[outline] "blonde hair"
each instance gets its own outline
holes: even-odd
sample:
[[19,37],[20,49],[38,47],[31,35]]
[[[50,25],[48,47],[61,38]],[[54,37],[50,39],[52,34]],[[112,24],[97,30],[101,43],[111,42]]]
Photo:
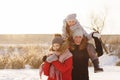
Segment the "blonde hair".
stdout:
[[73,40],[71,30],[70,32],[70,27],[66,21],[66,30],[65,28],[67,36],[69,41],[72,41]]
[[69,41],[67,40],[63,42],[59,50],[62,54],[63,53],[69,48]]

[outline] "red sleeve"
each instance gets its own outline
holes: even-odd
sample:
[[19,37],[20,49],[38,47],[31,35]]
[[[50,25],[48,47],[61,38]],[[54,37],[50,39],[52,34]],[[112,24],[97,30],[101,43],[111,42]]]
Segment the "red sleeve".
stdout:
[[45,62],[43,67],[44,75],[49,76],[49,72],[50,66],[51,64],[47,62]]
[[64,63],[62,63],[59,61],[58,60],[51,63],[59,70],[59,71],[63,73],[70,69],[72,69],[72,57],[68,58]]

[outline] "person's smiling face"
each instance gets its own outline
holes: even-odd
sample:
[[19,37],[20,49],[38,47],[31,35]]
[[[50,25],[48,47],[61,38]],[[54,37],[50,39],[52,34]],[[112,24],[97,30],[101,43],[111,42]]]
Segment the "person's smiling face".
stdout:
[[76,20],[72,19],[74,20],[68,20],[67,23],[69,26],[72,26],[76,24]]
[[80,36],[75,36],[74,41],[74,42],[76,45],[80,45],[81,41],[82,41],[82,37]]

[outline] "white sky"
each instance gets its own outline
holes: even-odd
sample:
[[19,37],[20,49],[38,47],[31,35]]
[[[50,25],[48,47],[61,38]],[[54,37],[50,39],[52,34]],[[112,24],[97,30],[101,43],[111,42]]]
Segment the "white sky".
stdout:
[[104,29],[103,28],[102,34],[120,34],[120,30],[118,29],[120,25],[120,11],[119,6],[120,8],[120,4],[119,0],[0,0],[0,34],[46,34],[61,33],[62,31],[63,20],[68,14],[72,13],[76,13],[78,19],[82,25],[89,26],[89,16],[91,12],[99,13],[100,12],[104,10],[104,6],[108,8],[107,13],[107,17]]

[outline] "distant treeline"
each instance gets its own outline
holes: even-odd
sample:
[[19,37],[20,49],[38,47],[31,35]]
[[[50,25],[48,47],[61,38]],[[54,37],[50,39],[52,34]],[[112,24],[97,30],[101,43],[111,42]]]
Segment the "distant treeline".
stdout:
[[107,43],[108,44],[120,44],[120,35],[102,35],[102,38],[103,42]]
[[[30,44],[28,43],[32,44],[45,43],[47,43],[45,42],[50,43],[53,36],[53,34],[1,34],[0,37],[0,44]],[[103,42],[107,43],[110,44],[108,43],[112,44],[116,44],[120,43],[120,35],[102,35],[102,38]]]

